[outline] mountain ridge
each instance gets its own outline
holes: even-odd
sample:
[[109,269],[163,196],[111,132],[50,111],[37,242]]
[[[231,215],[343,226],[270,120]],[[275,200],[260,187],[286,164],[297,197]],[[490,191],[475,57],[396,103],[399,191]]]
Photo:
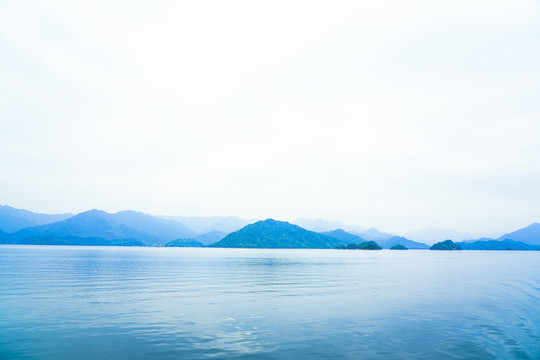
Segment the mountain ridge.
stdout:
[[18,242],[22,242],[29,238],[37,239],[50,237],[63,238],[100,238],[108,240],[135,239],[143,244],[152,246],[162,242],[166,242],[183,237],[193,237],[194,233],[178,222],[156,218],[150,215],[132,211],[123,211],[111,214],[101,210],[93,209],[61,221],[49,224],[31,227],[20,230],[11,235]]
[[[148,246],[163,244],[179,239],[200,241],[204,246],[219,242],[227,237],[227,232],[216,230],[200,233],[182,224],[178,219],[191,219],[193,224],[198,224],[198,230],[207,227],[221,227],[236,228],[243,225],[238,231],[253,223],[254,219],[248,220],[232,216],[196,217],[182,217],[156,216],[132,210],[127,210],[111,213],[102,210],[94,209],[74,215],[69,213],[61,214],[41,214],[22,209],[16,209],[6,205],[0,205],[0,233],[0,243],[52,243],[65,244],[71,242],[78,244],[142,244]],[[321,219],[300,219],[314,225],[333,227],[341,224],[346,226],[364,230],[360,232],[341,228],[320,232],[319,235],[328,236],[336,240],[323,240],[317,236],[302,234],[315,242],[310,245],[326,248],[337,240],[345,244],[375,241],[385,248],[400,244],[412,249],[427,249],[428,245],[408,238],[382,232],[374,228],[365,229],[354,225],[346,225],[341,222]],[[540,244],[540,223],[535,222],[529,225],[505,234],[497,238],[475,238],[460,241],[453,239],[456,243],[463,244],[463,249],[502,249],[508,247],[518,249],[533,249]],[[452,232],[460,235],[458,239],[470,235],[453,230],[428,227],[423,230]],[[280,223],[298,227],[294,232],[292,228],[286,228],[293,233],[300,231],[312,231],[292,223],[282,222]],[[37,221],[46,223],[25,227],[12,233],[4,229],[12,230]],[[294,246],[305,247],[310,242],[304,244],[298,243]],[[272,221],[278,220],[267,219],[259,222]],[[297,232],[297,240],[302,238]],[[279,246],[292,246],[284,243]],[[280,234],[273,234],[274,238]]]
[[535,222],[529,225],[511,232],[503,235],[496,240],[512,239],[512,240],[521,242],[530,245],[540,245],[540,223]]
[[0,230],[6,233],[13,233],[28,227],[43,225],[63,220],[75,215],[70,213],[60,214],[52,214],[38,213],[23,209],[19,209],[6,205],[0,205]]

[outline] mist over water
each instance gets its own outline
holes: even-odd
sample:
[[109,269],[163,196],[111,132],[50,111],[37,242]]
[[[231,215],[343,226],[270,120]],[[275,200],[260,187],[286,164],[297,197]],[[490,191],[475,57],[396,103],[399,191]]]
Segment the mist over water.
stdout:
[[207,358],[248,359],[356,359],[360,358],[387,359],[539,359],[540,352],[540,252],[500,252],[366,251],[108,247],[0,246],[0,359],[135,359],[140,358],[203,359]]

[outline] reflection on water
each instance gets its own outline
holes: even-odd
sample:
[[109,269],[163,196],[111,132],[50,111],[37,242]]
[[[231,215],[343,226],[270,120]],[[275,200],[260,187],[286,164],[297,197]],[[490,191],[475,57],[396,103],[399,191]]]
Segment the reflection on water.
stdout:
[[492,252],[366,251],[164,248],[0,246],[0,359],[77,359],[146,358],[203,359],[207,358],[248,359],[355,359],[362,358],[385,359],[540,359],[540,252]]

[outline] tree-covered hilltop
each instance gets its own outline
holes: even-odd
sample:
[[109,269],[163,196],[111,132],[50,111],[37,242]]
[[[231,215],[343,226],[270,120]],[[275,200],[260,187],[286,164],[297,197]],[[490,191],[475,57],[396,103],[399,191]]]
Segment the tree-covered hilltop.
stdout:
[[445,241],[434,244],[430,249],[431,250],[461,250],[461,246],[460,245],[455,243],[451,240],[445,240]]
[[248,225],[241,229],[228,235],[221,240],[208,246],[210,247],[250,248],[325,248],[330,249],[343,244],[343,242],[335,238],[322,234],[307,230],[287,222],[268,219],[263,221],[259,221],[253,224]]
[[374,241],[366,241],[356,244],[351,244],[341,245],[337,247],[337,249],[356,250],[382,250],[382,248]]
[[407,250],[409,249],[405,246],[401,244],[397,244],[390,247],[390,250]]
[[165,247],[204,247],[205,245],[199,241],[198,241],[194,239],[176,239],[165,244]]

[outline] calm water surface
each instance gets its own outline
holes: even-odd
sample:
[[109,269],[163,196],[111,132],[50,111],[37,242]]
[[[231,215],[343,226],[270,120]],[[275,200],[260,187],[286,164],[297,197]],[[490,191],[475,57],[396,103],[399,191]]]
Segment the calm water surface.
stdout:
[[292,359],[540,359],[540,252],[484,252],[376,251],[161,248],[26,246],[0,246],[0,359]]

